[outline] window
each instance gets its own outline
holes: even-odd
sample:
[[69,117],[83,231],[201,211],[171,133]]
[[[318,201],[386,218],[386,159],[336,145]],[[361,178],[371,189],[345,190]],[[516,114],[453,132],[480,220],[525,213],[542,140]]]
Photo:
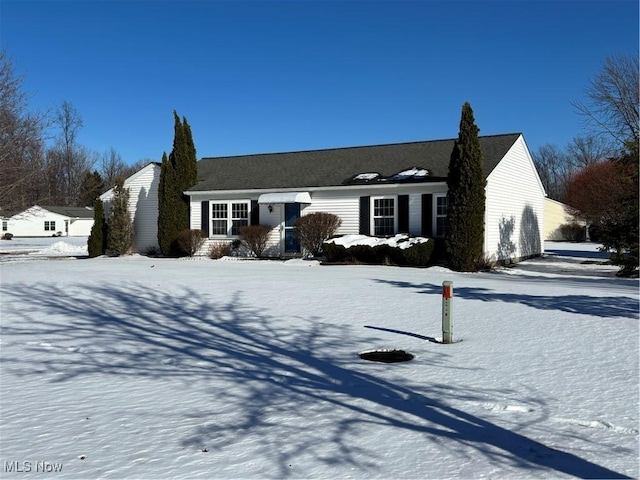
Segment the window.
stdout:
[[447,215],[447,196],[436,196],[436,212],[435,219],[436,223],[435,234],[436,237],[444,237],[445,224]]
[[211,203],[212,220],[212,224],[211,235],[227,235],[228,205],[225,203]]
[[249,201],[243,202],[212,202],[210,207],[212,224],[211,225],[211,235],[238,236],[240,227],[249,225]]
[[44,221],[44,230],[47,231],[55,231],[55,221]]
[[376,236],[387,236],[394,235],[396,231],[395,197],[385,197],[381,198],[373,198],[373,234]]
[[239,235],[239,231],[240,227],[247,226],[249,223],[249,208],[248,203],[232,203],[232,222],[231,235],[235,236]]
[[8,229],[8,222],[6,221],[2,221],[2,231],[7,231]]

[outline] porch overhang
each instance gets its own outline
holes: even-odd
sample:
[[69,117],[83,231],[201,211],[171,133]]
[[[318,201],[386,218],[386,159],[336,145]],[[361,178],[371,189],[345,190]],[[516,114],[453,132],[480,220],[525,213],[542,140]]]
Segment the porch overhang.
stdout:
[[258,204],[275,204],[294,203],[298,203],[311,204],[311,197],[309,192],[280,192],[278,193],[271,193],[261,194],[258,199]]

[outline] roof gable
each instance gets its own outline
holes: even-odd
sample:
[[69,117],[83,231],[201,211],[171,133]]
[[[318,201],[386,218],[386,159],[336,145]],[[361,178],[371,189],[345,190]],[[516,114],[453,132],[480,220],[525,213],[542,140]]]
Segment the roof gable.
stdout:
[[[161,168],[161,163],[152,161],[137,171],[132,174],[124,180],[123,185],[126,188],[130,187],[131,183],[135,182],[139,178],[145,174],[150,170],[157,168]],[[111,199],[113,195],[115,187],[113,187],[108,190],[99,196],[100,200],[107,201]]]
[[[192,192],[259,189],[330,187],[354,184],[356,179],[362,180],[361,174],[378,174],[377,176],[367,175],[365,181],[374,183],[382,181],[390,183],[446,180],[451,153],[456,139],[428,141],[293,152],[203,158],[198,163],[198,183],[188,191]],[[521,134],[508,134],[479,137],[483,153],[485,177],[493,170]],[[406,172],[426,170],[428,174],[406,175]]]

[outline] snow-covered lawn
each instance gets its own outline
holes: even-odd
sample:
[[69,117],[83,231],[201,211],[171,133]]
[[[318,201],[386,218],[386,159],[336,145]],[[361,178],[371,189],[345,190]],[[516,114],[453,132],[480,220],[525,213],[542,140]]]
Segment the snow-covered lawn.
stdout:
[[[590,244],[547,244],[547,256],[492,273],[458,274],[439,267],[424,269],[366,266],[322,266],[310,261],[215,261],[208,259],[156,259],[139,256],[94,259],[61,257],[86,254],[83,243],[57,238],[39,246],[23,238],[0,244],[0,263],[1,284],[0,457],[1,478],[127,478],[135,479],[192,478],[611,478],[639,476],[638,280],[614,278],[615,268],[581,261],[598,261],[602,255]],[[454,336],[462,341],[446,346],[435,341],[441,334],[441,285],[444,280],[454,281]],[[416,356],[412,361],[390,364],[362,361],[357,354],[366,350],[402,348]],[[22,242],[36,253],[15,254]]]

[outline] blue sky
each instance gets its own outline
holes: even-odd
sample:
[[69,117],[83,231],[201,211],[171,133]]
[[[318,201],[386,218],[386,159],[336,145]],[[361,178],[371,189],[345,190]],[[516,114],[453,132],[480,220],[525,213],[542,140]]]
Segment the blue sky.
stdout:
[[191,124],[198,157],[234,155],[390,143],[457,137],[462,103],[470,101],[481,135],[522,132],[532,152],[548,142],[563,147],[584,128],[570,101],[584,99],[583,91],[608,55],[638,53],[638,2],[622,0],[384,1],[60,1],[0,0],[0,41],[12,58],[17,73],[26,75],[23,89],[31,94],[30,108],[37,111],[71,101],[85,122],[77,142],[101,154],[113,146],[128,164],[143,159],[160,160],[163,152],[172,150],[174,109]]

